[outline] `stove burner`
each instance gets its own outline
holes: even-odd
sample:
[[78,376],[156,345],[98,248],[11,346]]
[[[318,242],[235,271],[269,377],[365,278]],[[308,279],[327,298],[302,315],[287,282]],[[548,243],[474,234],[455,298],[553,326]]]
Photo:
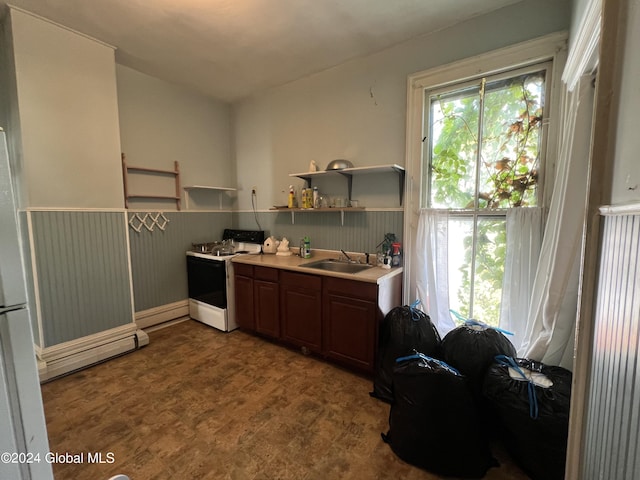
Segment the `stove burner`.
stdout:
[[216,246],[220,242],[211,242],[207,243],[200,243],[192,244],[192,251],[198,253],[211,253]]
[[[260,250],[258,246],[257,252],[250,248],[254,245],[261,245],[264,241],[264,231],[236,230],[225,229],[223,235],[224,240],[204,243],[192,243],[192,252],[206,254],[216,256],[228,256],[236,254],[259,253]],[[234,251],[235,246],[239,246],[243,250]],[[252,246],[241,245],[248,242]]]
[[212,255],[217,256],[229,256],[234,254],[233,252],[227,251],[213,250],[215,251],[210,252]]

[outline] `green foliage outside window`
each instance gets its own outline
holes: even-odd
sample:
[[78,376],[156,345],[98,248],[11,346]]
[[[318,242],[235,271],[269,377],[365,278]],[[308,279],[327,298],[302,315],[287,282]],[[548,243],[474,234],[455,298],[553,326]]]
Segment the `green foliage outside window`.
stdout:
[[451,305],[464,316],[497,325],[499,317],[506,244],[506,237],[504,213],[506,208],[536,206],[543,118],[545,71],[491,81],[482,80],[475,85],[430,96],[427,100],[430,110],[428,203],[430,207],[451,209],[457,212],[454,222],[471,222],[471,227],[461,229],[463,252],[457,252],[455,291],[450,292]]

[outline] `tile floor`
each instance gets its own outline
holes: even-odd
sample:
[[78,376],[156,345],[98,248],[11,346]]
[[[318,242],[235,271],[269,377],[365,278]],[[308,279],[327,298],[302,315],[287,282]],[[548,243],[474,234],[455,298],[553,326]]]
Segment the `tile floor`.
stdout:
[[[380,433],[388,430],[389,405],[368,396],[373,386],[371,380],[319,360],[238,331],[223,333],[194,321],[187,321],[150,333],[150,346],[42,385],[43,398],[51,451],[61,453],[101,452],[105,461],[113,454],[113,463],[87,463],[53,465],[56,480],[106,480],[117,473],[127,474],[132,480],[193,479],[323,479],[419,479],[432,480],[441,478],[402,462],[381,439]],[[528,478],[498,449],[495,453],[502,466],[490,470],[485,478],[492,480],[522,480]],[[457,445],[462,455],[466,445]]]

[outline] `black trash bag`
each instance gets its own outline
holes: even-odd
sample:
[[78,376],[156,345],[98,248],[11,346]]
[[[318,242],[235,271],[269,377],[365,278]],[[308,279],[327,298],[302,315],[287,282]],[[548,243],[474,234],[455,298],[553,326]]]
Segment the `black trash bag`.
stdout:
[[381,436],[398,457],[408,463],[439,475],[469,478],[482,478],[491,467],[499,465],[492,455],[488,441],[480,426],[475,405],[470,394],[465,377],[442,361],[420,354],[415,354],[399,361],[393,375],[395,399],[391,406],[388,433]]
[[379,329],[378,345],[373,390],[369,395],[389,403],[393,402],[393,393],[392,388],[393,372],[397,358],[412,354],[414,350],[430,356],[439,357],[441,340],[438,332],[427,314],[416,308],[417,303],[410,306],[395,307],[386,315]]
[[458,370],[468,378],[473,392],[477,397],[481,396],[483,382],[486,371],[493,363],[496,355],[516,356],[516,351],[513,345],[499,330],[479,322],[469,320],[464,324],[452,330],[443,338],[441,346],[444,361]]
[[[506,449],[518,465],[534,480],[560,480],[564,478],[568,430],[572,375],[570,371],[558,366],[550,366],[524,358],[498,357],[493,365],[487,370],[483,390],[484,396],[491,404],[500,424],[500,434]],[[533,371],[533,381],[528,381],[525,377],[530,378]]]

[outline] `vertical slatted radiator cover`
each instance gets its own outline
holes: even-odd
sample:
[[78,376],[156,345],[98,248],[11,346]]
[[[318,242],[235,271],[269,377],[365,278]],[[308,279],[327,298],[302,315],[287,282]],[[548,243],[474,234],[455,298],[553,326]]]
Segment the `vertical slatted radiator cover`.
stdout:
[[594,317],[594,338],[589,391],[587,401],[587,415],[584,450],[582,456],[582,478],[587,479],[631,480],[640,478],[640,262],[640,214],[615,214],[605,216],[603,231],[599,278],[596,293]]
[[30,211],[37,278],[37,287],[40,304],[40,320],[42,331],[42,347],[48,347],[101,332],[133,322],[132,304],[125,224],[125,214],[121,212],[95,211]]

